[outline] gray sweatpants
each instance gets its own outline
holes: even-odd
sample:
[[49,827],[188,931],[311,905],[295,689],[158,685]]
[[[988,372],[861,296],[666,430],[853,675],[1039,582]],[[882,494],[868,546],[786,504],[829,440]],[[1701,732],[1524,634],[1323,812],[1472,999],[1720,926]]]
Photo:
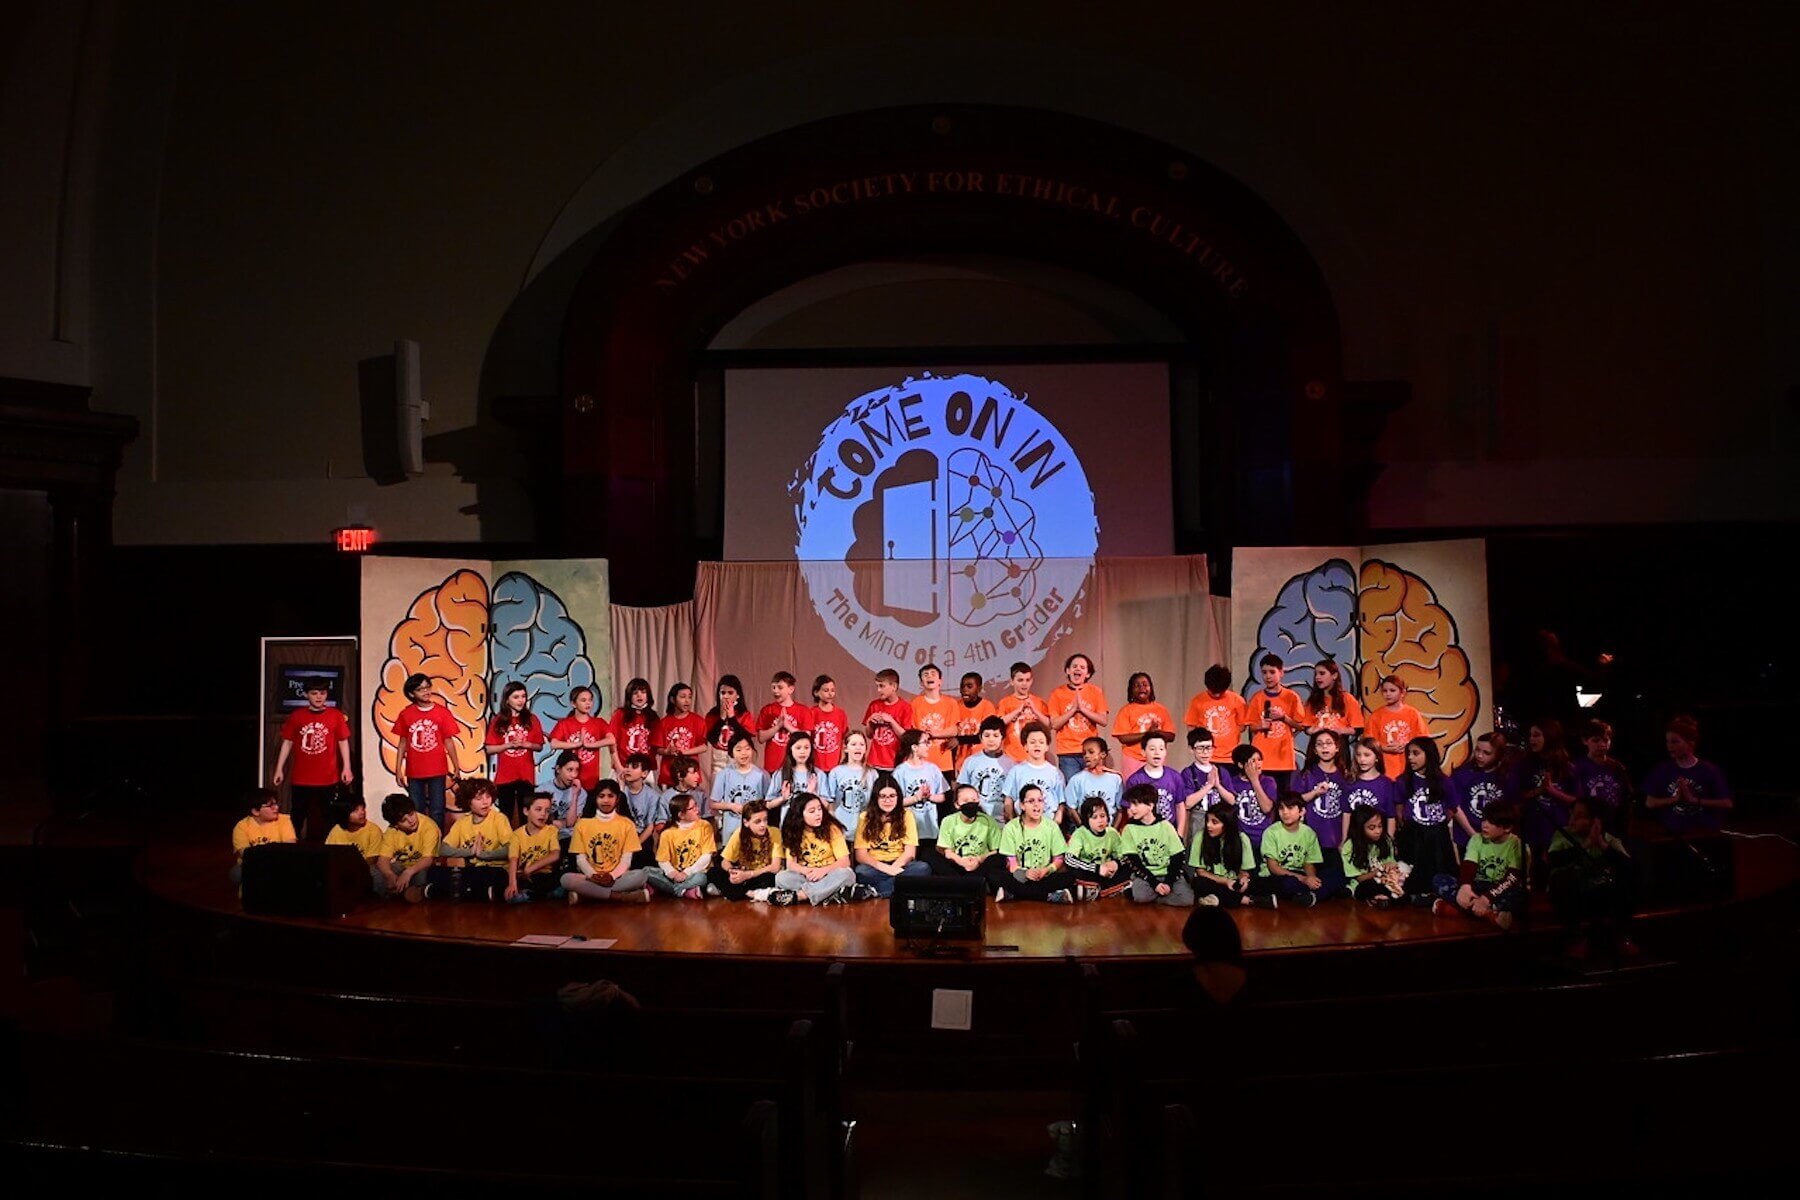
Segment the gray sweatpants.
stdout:
[[816,882],[810,882],[797,871],[785,870],[776,874],[776,887],[803,893],[814,906],[821,903],[854,884],[856,878],[851,868],[838,868],[830,871]]
[[1142,904],[1155,903],[1173,907],[1191,907],[1195,905],[1196,899],[1192,886],[1186,878],[1178,878],[1170,884],[1171,890],[1167,895],[1157,895],[1153,883],[1134,877],[1130,880],[1130,896],[1133,902]]
[[615,875],[613,884],[607,888],[595,883],[588,877],[575,872],[564,873],[561,882],[565,890],[577,893],[584,897],[601,900],[610,899],[615,892],[642,892],[647,885],[647,872],[641,868]]

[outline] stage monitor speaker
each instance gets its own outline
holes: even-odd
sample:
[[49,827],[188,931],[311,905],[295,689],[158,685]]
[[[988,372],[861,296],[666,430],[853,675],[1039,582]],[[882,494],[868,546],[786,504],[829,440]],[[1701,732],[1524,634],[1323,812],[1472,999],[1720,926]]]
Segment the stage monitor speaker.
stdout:
[[985,879],[977,877],[898,877],[889,908],[890,925],[897,936],[916,939],[939,938],[980,939],[984,932],[988,890]]
[[331,918],[345,916],[370,897],[372,886],[368,867],[361,853],[353,846],[277,843],[252,846],[243,854],[242,901],[246,912],[262,915]]

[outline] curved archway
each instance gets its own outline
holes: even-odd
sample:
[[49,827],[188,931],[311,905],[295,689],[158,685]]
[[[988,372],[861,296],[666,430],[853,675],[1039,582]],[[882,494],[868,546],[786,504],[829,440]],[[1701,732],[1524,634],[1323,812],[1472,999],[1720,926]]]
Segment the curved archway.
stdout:
[[630,600],[665,599],[686,595],[695,556],[670,552],[696,523],[679,448],[693,444],[693,367],[719,330],[764,297],[818,274],[883,257],[980,255],[1028,260],[1083,274],[1143,298],[1179,330],[1200,372],[1211,455],[1197,462],[1198,446],[1176,447],[1177,468],[1225,476],[1207,491],[1217,540],[1284,540],[1294,533],[1294,513],[1308,514],[1307,536],[1334,537],[1357,521],[1343,494],[1340,352],[1336,314],[1322,273],[1297,236],[1265,202],[1231,177],[1148,137],[1064,114],[996,107],[909,107],[832,118],[742,146],[667,184],[622,217],[594,255],[574,292],[564,327],[562,402],[564,486],[598,505],[579,526],[559,530],[564,546],[631,564]]

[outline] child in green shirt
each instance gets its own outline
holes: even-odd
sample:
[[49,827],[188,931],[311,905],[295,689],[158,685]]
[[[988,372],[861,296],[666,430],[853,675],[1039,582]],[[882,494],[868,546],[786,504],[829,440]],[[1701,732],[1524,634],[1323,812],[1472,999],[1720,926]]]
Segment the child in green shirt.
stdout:
[[1550,871],[1549,894],[1554,910],[1572,940],[1566,950],[1572,958],[1585,958],[1591,951],[1590,938],[1608,942],[1620,953],[1635,954],[1637,949],[1626,929],[1636,907],[1638,870],[1619,838],[1606,833],[1599,801],[1579,796],[1570,807],[1568,824],[1554,834],[1545,854]]
[[1073,903],[1074,874],[1064,868],[1065,838],[1060,828],[1044,816],[1046,802],[1044,789],[1035,783],[1022,785],[1019,795],[1021,815],[1008,822],[1002,834],[998,853],[1004,857],[1009,877],[1003,888],[996,893],[996,902],[1011,898],[1039,900],[1062,904]]
[[1261,845],[1262,871],[1251,883],[1250,898],[1255,906],[1275,908],[1283,898],[1295,906],[1310,907],[1317,903],[1324,882],[1317,871],[1324,858],[1316,832],[1303,821],[1308,801],[1291,790],[1280,792],[1276,808],[1278,823],[1264,831]]
[[1350,814],[1349,835],[1341,849],[1344,874],[1353,898],[1377,908],[1386,908],[1404,895],[1404,876],[1388,826],[1389,818],[1375,805],[1357,805]]
[[1431,908],[1435,916],[1446,916],[1462,911],[1478,919],[1489,920],[1504,931],[1512,928],[1516,914],[1524,907],[1526,892],[1523,873],[1524,853],[1517,833],[1518,809],[1502,800],[1489,804],[1481,815],[1480,831],[1469,839],[1458,874],[1439,873],[1432,883],[1438,897]]
[[987,882],[989,893],[997,893],[1009,880],[1004,860],[998,852],[1002,834],[1001,826],[984,810],[980,788],[970,783],[957,784],[954,794],[955,808],[940,823],[936,851],[927,861],[934,875],[954,877],[979,876]]
[[1140,783],[1127,788],[1123,798],[1130,822],[1121,833],[1121,862],[1130,879],[1130,896],[1134,903],[1155,903],[1173,907],[1192,907],[1195,903],[1194,892],[1186,877],[1182,855],[1183,843],[1173,824],[1157,817],[1158,790],[1152,784]]
[[1193,841],[1190,862],[1193,872],[1193,886],[1201,906],[1243,906],[1251,903],[1248,893],[1255,856],[1248,837],[1238,829],[1236,804],[1226,801],[1212,804],[1197,825],[1201,832]]
[[1109,811],[1103,798],[1094,795],[1081,804],[1080,823],[1069,839],[1064,862],[1077,878],[1077,897],[1082,900],[1109,898],[1129,890],[1129,877],[1121,872],[1122,843],[1120,831],[1111,827]]

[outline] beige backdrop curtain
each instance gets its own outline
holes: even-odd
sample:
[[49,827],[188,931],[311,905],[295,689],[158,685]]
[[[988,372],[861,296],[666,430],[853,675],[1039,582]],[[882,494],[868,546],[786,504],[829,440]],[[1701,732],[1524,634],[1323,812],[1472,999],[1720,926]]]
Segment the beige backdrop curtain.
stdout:
[[608,714],[623,700],[623,685],[632,678],[644,678],[651,683],[654,704],[660,712],[666,704],[668,689],[678,681],[696,685],[696,710],[704,712],[710,705],[710,692],[700,692],[695,679],[696,661],[696,602],[690,601],[662,607],[632,607],[612,605],[610,611],[614,678],[605,698]]

